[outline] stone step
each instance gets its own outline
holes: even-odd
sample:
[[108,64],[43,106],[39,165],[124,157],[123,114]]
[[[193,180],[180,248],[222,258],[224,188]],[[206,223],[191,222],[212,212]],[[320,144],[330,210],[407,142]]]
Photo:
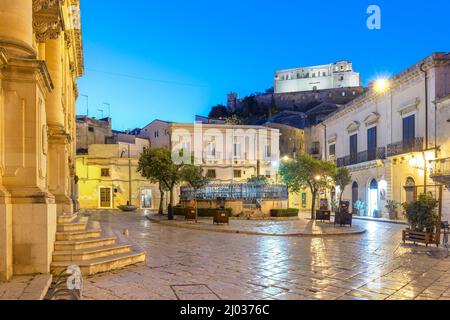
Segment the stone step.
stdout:
[[93,237],[95,238],[90,238],[78,240],[74,240],[58,241],[55,242],[55,251],[81,250],[85,249],[96,248],[113,245],[116,243],[117,237]]
[[115,255],[130,252],[133,247],[129,244],[124,244],[120,245],[115,245],[92,248],[80,250],[56,251],[53,254],[53,262],[66,261],[72,262],[75,261],[81,261],[88,260]]
[[100,237],[102,232],[101,229],[87,229],[89,230],[79,231],[74,231],[56,232],[56,241],[78,240],[91,238]]
[[62,223],[57,225],[57,231],[59,232],[78,231],[82,231],[86,230],[87,224],[87,222],[73,222],[69,223]]
[[63,223],[67,223],[71,222],[77,218],[77,213],[72,213],[74,214],[62,214],[57,216],[57,222],[58,224]]
[[73,261],[69,262],[67,261],[53,262],[51,265],[51,273],[54,275],[58,275],[63,271],[70,265],[76,265],[80,267],[83,276],[93,275],[101,272],[105,272],[113,270],[118,269],[131,265],[140,263],[145,262],[145,252],[135,250],[135,251],[99,258],[89,260],[79,261]]

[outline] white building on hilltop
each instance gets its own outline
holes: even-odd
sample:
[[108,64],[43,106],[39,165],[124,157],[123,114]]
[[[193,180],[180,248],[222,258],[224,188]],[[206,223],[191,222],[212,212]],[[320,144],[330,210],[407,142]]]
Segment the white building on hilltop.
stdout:
[[276,71],[274,88],[276,93],[286,93],[308,91],[350,87],[358,87],[361,85],[360,80],[360,76],[358,72],[354,72],[350,61],[340,61],[332,64],[282,70]]

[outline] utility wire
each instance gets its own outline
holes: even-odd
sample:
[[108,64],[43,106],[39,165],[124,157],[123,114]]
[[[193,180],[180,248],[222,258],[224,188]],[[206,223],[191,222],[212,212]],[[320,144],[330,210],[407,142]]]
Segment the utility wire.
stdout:
[[121,77],[138,80],[156,82],[160,83],[171,84],[181,86],[185,86],[203,88],[208,88],[208,86],[204,85],[180,82],[165,80],[149,78],[126,74],[107,71],[102,70],[98,70],[89,68],[85,68],[85,70],[96,73],[100,73],[102,74],[109,75],[117,77]]

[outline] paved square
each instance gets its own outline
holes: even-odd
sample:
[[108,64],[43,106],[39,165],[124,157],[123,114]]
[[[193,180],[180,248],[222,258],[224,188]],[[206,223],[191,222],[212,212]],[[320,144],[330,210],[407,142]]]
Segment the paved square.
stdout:
[[292,299],[296,300],[319,299],[450,299],[450,258],[445,259],[433,257],[427,250],[401,246],[401,232],[403,225],[369,221],[356,221],[355,224],[368,230],[364,234],[332,237],[279,237],[222,233],[175,228],[151,222],[141,213],[92,213],[91,219],[101,221],[103,228],[120,229],[129,228],[130,239],[148,251],[146,264],[85,278],[84,299],[238,299]]

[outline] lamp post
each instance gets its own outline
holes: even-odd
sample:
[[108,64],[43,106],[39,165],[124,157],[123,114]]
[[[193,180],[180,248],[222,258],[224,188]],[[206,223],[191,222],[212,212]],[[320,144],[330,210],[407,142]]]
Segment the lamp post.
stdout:
[[85,98],[86,98],[86,116],[89,117],[89,96],[84,94],[81,94],[83,95],[79,95],[81,96]]
[[108,107],[108,117],[111,117],[110,108],[111,107],[110,103],[104,102],[103,101],[102,106],[104,105]]

